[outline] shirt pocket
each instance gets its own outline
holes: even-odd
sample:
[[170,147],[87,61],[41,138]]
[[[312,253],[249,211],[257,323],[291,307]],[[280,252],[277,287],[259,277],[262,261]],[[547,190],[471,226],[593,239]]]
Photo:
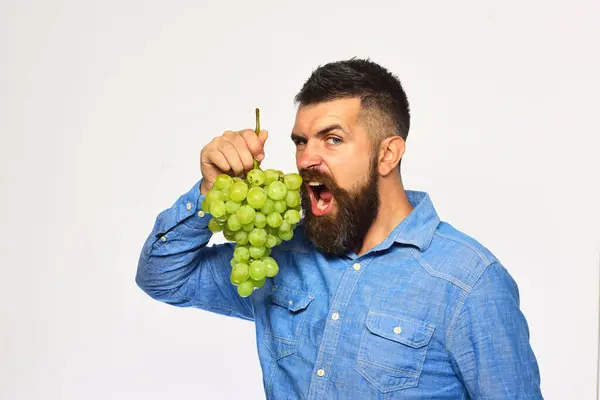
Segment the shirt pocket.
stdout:
[[299,292],[279,287],[275,287],[269,297],[266,313],[266,326],[263,342],[272,353],[278,359],[294,354],[297,350],[303,331],[306,319],[309,313],[310,303],[314,300],[314,296],[309,293]]
[[381,392],[384,393],[417,386],[429,344],[433,334],[435,327],[427,322],[400,315],[392,315],[370,311],[366,320],[366,328],[361,339],[355,370]]

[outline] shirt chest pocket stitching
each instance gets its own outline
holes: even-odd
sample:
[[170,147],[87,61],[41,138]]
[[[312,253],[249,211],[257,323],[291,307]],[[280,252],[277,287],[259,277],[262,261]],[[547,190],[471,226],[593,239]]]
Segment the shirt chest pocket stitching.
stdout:
[[314,296],[311,294],[285,290],[285,289],[276,288],[270,295],[270,303],[267,309],[267,325],[265,331],[264,342],[277,358],[281,358],[295,353],[302,334],[310,303],[314,300]]
[[372,311],[368,314],[361,340],[357,360],[356,370],[367,380],[383,392],[388,392],[399,389],[417,386],[427,351],[428,345],[434,333],[435,327],[429,323],[404,316],[386,314]]

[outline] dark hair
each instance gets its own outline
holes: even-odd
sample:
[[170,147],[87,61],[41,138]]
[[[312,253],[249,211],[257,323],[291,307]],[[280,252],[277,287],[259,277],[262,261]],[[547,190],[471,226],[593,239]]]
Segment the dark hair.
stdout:
[[409,104],[403,88],[398,78],[383,67],[367,59],[352,58],[347,60],[328,63],[315,69],[295,98],[295,102],[301,105],[311,105],[343,98],[360,97],[361,101],[361,106],[365,111],[374,109],[380,112],[379,119],[388,119],[390,123],[384,124],[389,132],[381,132],[382,136],[399,135],[406,141],[410,125],[410,115]]

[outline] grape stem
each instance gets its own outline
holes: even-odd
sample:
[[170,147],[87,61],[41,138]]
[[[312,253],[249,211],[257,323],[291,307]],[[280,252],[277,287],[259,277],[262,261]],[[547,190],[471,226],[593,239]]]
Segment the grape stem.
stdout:
[[[260,117],[259,108],[256,108],[255,112],[256,116],[256,123],[255,132],[257,136],[259,135],[260,131]],[[259,165],[257,160],[255,158],[254,161],[254,168],[252,169],[259,169]]]

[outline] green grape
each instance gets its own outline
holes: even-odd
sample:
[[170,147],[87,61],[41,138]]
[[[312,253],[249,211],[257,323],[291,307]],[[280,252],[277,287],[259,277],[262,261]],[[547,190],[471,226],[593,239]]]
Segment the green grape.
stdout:
[[266,233],[265,229],[259,228],[255,228],[249,235],[249,242],[254,246],[262,246],[265,244],[267,236],[267,231]]
[[222,191],[214,188],[207,193],[206,198],[210,203],[212,203],[219,200],[223,200],[224,194]]
[[277,181],[279,178],[279,174],[276,170],[272,169],[267,169],[265,172],[265,182],[264,184],[268,186],[269,185],[273,182]]
[[247,184],[243,181],[236,181],[238,182],[233,183],[229,189],[229,198],[234,201],[241,203],[246,197],[247,196],[248,188]]
[[231,242],[235,241],[235,233],[227,230],[228,231],[224,230],[223,233],[224,238]]
[[263,228],[265,227],[267,223],[265,214],[264,214],[260,212],[255,213],[254,224],[257,228]]
[[263,207],[267,198],[263,189],[259,187],[253,187],[248,191],[246,200],[249,206],[255,209],[259,209]]
[[271,252],[271,249],[270,248],[266,248],[263,257],[270,256]]
[[236,263],[231,272],[231,280],[238,284],[242,282],[247,280],[249,276],[249,270],[250,270],[249,266],[245,263]]
[[225,203],[221,200],[217,200],[213,202],[211,200],[210,209],[210,214],[211,214],[218,219],[226,216],[226,208]]
[[265,256],[266,250],[267,249],[263,246],[250,246],[249,249],[249,254],[252,259],[259,259]]
[[282,239],[278,236],[276,236],[276,246],[277,246],[283,243],[283,239]]
[[267,241],[266,239],[265,245],[269,250],[277,245],[277,237],[271,234],[268,234],[267,237]]
[[233,183],[239,182],[243,182],[243,179],[239,177],[233,177],[232,179]]
[[233,255],[234,259],[239,262],[245,262],[249,260],[250,256],[250,254],[248,248],[246,247],[239,246],[238,248],[237,245],[233,253]]
[[241,224],[236,214],[231,214],[233,215],[230,215],[227,221],[227,226],[230,231],[235,232],[241,229]]
[[278,179],[281,181],[283,181],[285,175],[283,171],[279,170],[277,170],[278,175],[279,175]]
[[279,238],[280,238],[283,240],[288,241],[292,239],[293,237],[293,231],[291,230],[287,230],[289,231],[280,231],[278,234]]
[[238,202],[236,202],[230,199],[226,201],[226,210],[228,214],[234,214],[240,208],[242,204]]
[[249,279],[245,281],[240,283],[237,287],[238,294],[242,297],[246,297],[250,296],[253,292],[254,288],[252,283]]
[[270,214],[267,217],[267,223],[270,227],[274,228],[278,228],[281,224],[283,220],[280,213],[275,212]]
[[263,279],[266,275],[266,269],[265,265],[262,261],[258,260],[254,260],[250,265],[250,269],[249,273],[250,277],[251,278],[255,280],[259,280]]
[[273,228],[269,226],[266,226],[264,229],[266,230],[268,235],[272,235],[276,237],[278,234],[278,228]]
[[252,222],[253,222],[256,212],[251,206],[247,205],[242,205],[237,211],[236,213],[237,217],[241,224],[248,224]]
[[290,231],[291,227],[291,225],[288,221],[284,220],[283,220],[279,228],[279,232],[285,232]]
[[206,196],[202,202],[201,207],[201,209],[206,213],[210,213],[210,202]]
[[233,181],[233,180],[229,175],[225,174],[222,174],[218,175],[215,181],[214,186],[218,189],[223,190],[227,189],[232,185]]
[[230,264],[232,268],[236,265],[239,261],[238,261],[233,258],[230,260]]
[[298,190],[301,186],[303,181],[301,176],[297,173],[291,173],[284,176],[284,183],[287,189],[293,191]]
[[268,197],[274,200],[281,200],[285,198],[287,191],[287,189],[284,183],[280,181],[276,181],[271,183],[268,187]]
[[275,205],[274,201],[268,198],[265,200],[265,204],[263,206],[260,211],[265,215],[269,215],[270,214],[274,211],[274,207]]
[[217,217],[214,216],[217,222],[225,226],[229,216],[226,212],[223,216]]
[[287,208],[287,205],[285,201],[283,200],[277,200],[279,201],[275,201],[274,207],[274,211],[281,214],[285,212]]
[[244,245],[248,243],[248,233],[243,230],[238,230],[234,235],[234,240],[237,244]]
[[297,224],[300,220],[300,214],[297,210],[291,209],[286,211],[283,218],[291,224]]
[[242,229],[247,232],[251,232],[254,228],[254,222],[250,222],[252,223],[242,225]]
[[264,279],[258,280],[250,279],[254,287],[254,288],[258,289],[265,285],[266,279],[266,277],[262,278]]
[[252,169],[247,175],[247,179],[249,183],[253,186],[263,186],[265,182],[266,179],[265,172],[259,169]]
[[300,200],[300,195],[298,191],[288,191],[285,198],[286,205],[290,208],[296,207],[300,204],[301,198]]
[[266,268],[266,276],[269,277],[273,277],[277,275],[279,271],[279,267],[276,261],[271,257],[266,256],[262,260],[262,261]]
[[220,199],[225,202],[229,200],[229,196],[227,188],[226,190],[223,190],[220,195]]
[[216,220],[215,218],[211,218],[211,219],[208,224],[208,226],[209,230],[213,233],[215,233],[219,232],[223,230],[223,225]]

